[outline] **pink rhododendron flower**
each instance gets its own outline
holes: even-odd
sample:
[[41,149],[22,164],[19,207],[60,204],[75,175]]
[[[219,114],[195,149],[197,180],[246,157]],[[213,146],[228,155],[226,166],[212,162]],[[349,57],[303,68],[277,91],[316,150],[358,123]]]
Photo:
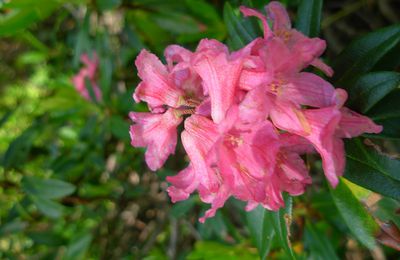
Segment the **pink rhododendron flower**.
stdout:
[[288,13],[279,2],[272,2],[266,6],[267,16],[256,10],[241,6],[244,16],[256,16],[262,21],[265,37],[256,39],[239,50],[232,52],[223,44],[215,40],[202,39],[194,52],[177,45],[169,45],[165,50],[166,66],[151,52],[143,50],[135,61],[141,81],[134,92],[134,100],[147,102],[150,112],[133,112],[129,115],[134,123],[130,130],[132,145],[136,147],[146,147],[145,160],[151,170],[158,170],[175,150],[178,136],[178,124],[185,122],[180,138],[189,159],[189,165],[176,175],[167,177],[170,184],[167,191],[173,202],[184,200],[197,190],[201,200],[211,205],[200,221],[214,216],[230,196],[248,203],[245,210],[251,210],[260,205],[270,210],[277,210],[284,205],[283,192],[295,196],[301,195],[312,181],[302,155],[310,153],[319,153],[327,180],[334,188],[345,169],[345,154],[343,138],[350,138],[366,133],[379,133],[383,129],[368,118],[348,109],[344,105],[347,98],[347,91],[333,86],[318,75],[302,71],[309,66],[315,66],[330,77],[334,71],[319,58],[326,48],[325,41],[318,38],[309,38],[292,28]]
[[86,66],[80,70],[78,74],[73,77],[72,81],[75,87],[79,94],[87,100],[92,100],[89,88],[92,88],[93,93],[95,98],[97,102],[101,101],[102,97],[101,91],[97,83],[96,74],[99,62],[99,60],[96,53],[93,53],[93,57],[92,59],[86,54],[81,54],[81,62]]

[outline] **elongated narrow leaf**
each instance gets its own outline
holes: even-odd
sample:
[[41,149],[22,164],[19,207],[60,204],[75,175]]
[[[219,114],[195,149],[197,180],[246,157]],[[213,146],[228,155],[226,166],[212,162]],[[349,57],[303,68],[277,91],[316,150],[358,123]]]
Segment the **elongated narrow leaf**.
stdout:
[[249,212],[246,212],[247,225],[249,229],[251,237],[257,248],[261,259],[266,259],[267,256],[270,250],[271,244],[275,235],[275,230],[270,222],[269,223],[270,217],[267,216],[271,214],[277,214],[267,210],[260,206],[257,207],[257,208]]
[[336,254],[331,242],[328,238],[328,236],[313,223],[307,222],[306,226],[305,241],[306,246],[310,249],[310,259],[321,259],[340,260]]
[[374,237],[374,233],[377,231],[378,227],[374,220],[356,198],[347,185],[345,180],[341,179],[338,186],[334,189],[331,189],[331,194],[333,198],[334,202],[345,222],[352,233],[362,244],[372,250],[376,245]]
[[321,19],[321,15],[323,3],[323,0],[302,0],[299,7],[297,15],[296,25],[296,29],[300,31],[304,34],[310,37],[316,37],[319,35]]
[[367,72],[375,66],[380,60],[383,57],[395,47],[400,41],[400,25],[393,25],[368,34],[354,41],[334,60],[333,67],[335,71],[334,79],[337,81],[337,85],[343,87],[349,87],[353,81],[357,79],[361,75]]
[[22,181],[22,187],[28,194],[47,199],[58,199],[71,194],[75,191],[75,186],[69,183],[60,180],[52,179],[44,179],[36,177],[25,176]]
[[398,200],[400,199],[400,161],[398,160],[392,159],[384,155],[380,154],[372,148],[368,148],[363,145],[360,139],[354,139],[352,140],[346,141],[346,152],[347,160],[345,173],[344,177],[354,183],[373,191]]
[[363,75],[359,78],[354,84],[348,88],[349,98],[348,105],[353,108],[363,113],[367,112],[383,98],[393,90],[400,86],[400,73],[394,72],[374,72]]
[[31,198],[34,203],[37,207],[39,211],[50,218],[58,218],[62,216],[64,211],[64,207],[59,203],[46,198],[44,198],[37,196],[31,196]]
[[241,48],[251,41],[257,37],[256,29],[253,26],[250,19],[245,19],[234,12],[232,6],[226,1],[224,8],[224,20],[228,30],[229,39],[232,44],[232,48],[235,50]]
[[400,89],[397,88],[384,98],[369,111],[368,111],[367,115],[373,119],[377,123],[383,125],[383,132],[376,137],[391,138],[400,139]]
[[286,207],[281,209],[276,212],[271,212],[267,215],[268,217],[268,221],[272,224],[276,234],[277,240],[286,253],[289,259],[296,259],[293,251],[291,247],[290,238],[290,227],[292,215],[292,199],[290,196],[286,196],[285,203]]

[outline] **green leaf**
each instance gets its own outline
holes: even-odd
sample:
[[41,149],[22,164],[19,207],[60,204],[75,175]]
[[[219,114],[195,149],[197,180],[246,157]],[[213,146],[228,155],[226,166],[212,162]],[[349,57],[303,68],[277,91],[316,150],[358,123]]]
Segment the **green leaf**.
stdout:
[[53,179],[43,179],[38,177],[28,176],[24,176],[22,182],[22,186],[27,194],[47,199],[58,199],[66,196],[72,194],[75,190],[75,186],[70,183],[59,180]]
[[268,222],[272,224],[276,235],[277,240],[282,248],[283,248],[285,252],[290,259],[297,259],[291,247],[290,238],[290,227],[292,215],[292,198],[289,196],[285,196],[285,203],[286,207],[282,208],[278,211],[274,212],[270,212],[267,216],[268,216]]
[[376,245],[374,237],[374,233],[377,231],[378,227],[372,217],[361,204],[356,198],[350,189],[347,185],[345,180],[341,179],[338,185],[335,189],[330,189],[335,204],[348,227],[354,236],[365,246],[370,249],[373,249]]
[[275,234],[275,230],[269,221],[268,215],[273,213],[260,206],[249,212],[246,212],[247,226],[249,229],[251,237],[258,250],[261,259],[266,259],[269,253],[273,239]]
[[39,211],[50,218],[56,219],[62,216],[64,211],[64,207],[60,204],[56,202],[46,198],[44,198],[37,196],[29,196],[37,207]]
[[348,88],[348,92],[349,96],[348,105],[353,108],[363,113],[367,112],[383,98],[389,93],[396,88],[400,86],[400,73],[394,72],[373,72],[364,75],[359,78],[354,84],[354,85]]
[[302,0],[299,7],[297,15],[296,25],[296,29],[300,31],[304,34],[310,37],[317,37],[319,34],[321,21],[321,17],[323,2],[323,0]]
[[380,60],[383,57],[397,45],[400,41],[400,25],[393,25],[368,34],[354,41],[334,60],[333,65],[335,72],[334,78],[338,85],[345,87],[350,87],[353,81],[357,79],[361,75],[367,72],[375,66]]
[[130,140],[129,133],[129,126],[131,125],[120,116],[118,115],[114,115],[110,117],[109,126],[112,134],[119,139],[123,140],[128,141]]
[[50,231],[42,231],[38,232],[30,232],[27,234],[30,239],[32,239],[35,244],[50,246],[54,247],[55,246],[60,246],[64,244],[65,243],[65,239],[60,235],[52,232]]
[[37,134],[37,130],[35,126],[33,126],[24,131],[21,135],[11,142],[6,151],[2,159],[2,166],[7,169],[8,168],[18,167],[22,165],[26,159],[32,146],[32,144]]
[[0,237],[10,234],[15,233],[22,231],[27,227],[28,227],[28,223],[27,222],[23,222],[19,220],[14,220],[14,221],[6,223],[3,223],[0,227]]
[[397,88],[385,97],[370,110],[367,114],[375,123],[383,125],[383,131],[378,135],[371,135],[371,137],[394,138],[399,139],[400,137],[400,89]]
[[61,4],[54,0],[46,0],[40,1],[30,0],[28,1],[11,1],[3,7],[5,8],[9,8],[12,10],[5,15],[0,15],[0,36],[7,36],[15,34],[26,28],[27,28],[36,22],[46,18]]
[[250,249],[245,247],[247,246],[241,244],[233,246],[227,245],[221,243],[210,241],[199,241],[195,243],[195,247],[193,251],[185,258],[191,260],[208,259],[241,260],[250,260],[257,259],[257,254]]
[[96,0],[96,3],[100,11],[105,11],[116,8],[117,7],[121,4],[122,0]]
[[92,235],[88,233],[84,233],[83,235],[79,235],[74,237],[71,241],[71,242],[67,248],[66,252],[63,258],[63,260],[77,260],[84,259],[86,252],[87,251],[92,240]]
[[193,208],[195,204],[195,201],[192,196],[188,199],[183,201],[178,202],[174,205],[173,206],[170,213],[173,217],[178,218],[182,217],[183,216]]
[[331,242],[328,238],[327,234],[325,234],[315,223],[311,224],[308,220],[306,224],[305,235],[305,244],[309,249],[311,254],[309,259],[317,259],[324,260],[322,259],[336,260],[340,260],[336,254]]
[[223,14],[224,16],[224,20],[228,30],[229,39],[232,44],[232,48],[235,50],[241,48],[250,42],[257,37],[256,30],[248,17],[247,19],[240,17],[238,13],[234,11],[231,5],[227,1],[224,6]]
[[346,146],[346,152],[347,160],[345,173],[344,177],[356,184],[373,191],[395,199],[400,200],[400,161],[398,160],[392,159],[384,155],[380,154],[372,148],[368,148],[364,146],[359,138],[351,140],[345,142]]

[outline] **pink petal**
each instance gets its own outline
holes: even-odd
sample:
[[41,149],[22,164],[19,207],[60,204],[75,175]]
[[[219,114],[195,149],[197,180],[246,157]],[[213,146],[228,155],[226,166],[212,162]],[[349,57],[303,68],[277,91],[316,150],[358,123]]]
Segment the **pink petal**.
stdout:
[[203,80],[203,85],[209,94],[211,99],[211,115],[214,122],[218,123],[222,121],[228,109],[229,109],[233,102],[242,64],[240,60],[229,61],[227,55],[224,53],[220,53],[215,56],[211,56],[205,53],[200,53],[194,64],[194,68]]
[[344,171],[345,161],[344,145],[341,139],[335,136],[335,133],[341,117],[340,113],[336,107],[327,107],[329,108],[315,109],[310,109],[304,112],[304,113],[312,128],[310,135],[305,137],[311,142],[321,156],[325,176],[334,188],[338,183],[338,176],[342,175]]
[[319,69],[326,75],[329,77],[332,77],[334,73],[333,69],[322,61],[321,59],[317,58],[318,59],[314,59],[311,63],[311,65]]
[[284,6],[280,3],[276,1],[272,1],[266,7],[265,6],[268,17],[273,21],[273,28],[274,32],[279,30],[282,29],[290,29],[291,27],[291,22],[288,14]]
[[279,177],[281,184],[281,190],[288,192],[291,196],[296,196],[304,193],[306,185],[311,183],[311,178],[309,177],[307,168],[304,162],[301,158],[297,153],[290,152],[288,153],[284,153],[281,158],[281,162],[277,168],[277,173]]
[[186,200],[190,195],[197,187],[199,183],[198,177],[190,164],[188,167],[181,171],[175,176],[169,176],[165,179],[173,185],[168,187],[167,191],[173,203],[178,202],[176,201]]
[[265,121],[268,115],[272,105],[268,96],[266,90],[264,86],[259,86],[248,92],[243,100],[239,106],[239,116],[241,121],[251,123]]
[[182,119],[176,116],[173,110],[169,109],[163,114],[142,113],[132,112],[130,113],[130,117],[134,123],[130,128],[131,144],[135,147],[147,147],[145,154],[145,160],[150,169],[154,171],[162,167],[169,155],[174,153],[177,141],[177,126],[181,123]]
[[271,106],[270,115],[272,121],[276,127],[282,130],[288,131],[288,132],[302,136],[307,136],[311,134],[312,129],[310,124],[306,118],[302,110],[291,102],[286,102],[275,100],[274,105]]
[[306,72],[295,74],[295,75],[286,79],[288,83],[280,87],[278,91],[278,97],[287,100],[289,100],[297,104],[310,106],[315,107],[325,107],[335,105],[336,93],[334,88],[331,84],[319,77],[314,74]]
[[164,52],[164,55],[166,58],[167,63],[170,70],[173,68],[173,63],[176,62],[176,63],[183,62],[189,63],[191,58],[193,54],[192,52],[178,45],[170,45],[168,46],[167,46]]
[[337,130],[337,135],[341,137],[348,138],[355,137],[360,135],[364,133],[380,133],[383,129],[383,127],[375,124],[372,120],[367,117],[357,113],[345,107],[340,110],[341,112],[341,119],[339,123],[339,127]]
[[243,14],[243,15],[247,17],[250,16],[254,16],[260,19],[262,23],[263,26],[264,36],[265,39],[269,38],[272,34],[271,30],[266,19],[265,15],[264,15],[260,12],[254,9],[243,6],[240,6],[240,10]]
[[279,135],[281,146],[283,148],[287,151],[294,152],[299,154],[314,153],[315,151],[312,145],[308,140],[301,136],[289,133],[284,133]]
[[177,107],[181,106],[183,93],[170,81],[167,69],[155,55],[150,53],[146,50],[142,50],[136,59],[135,63],[138,70],[139,77],[143,80],[144,84],[140,84],[138,88],[136,89],[134,94],[135,100],[141,100],[147,102],[152,107],[167,105],[171,107]]
[[[204,223],[207,218],[210,218],[215,216],[216,212],[219,208],[223,207],[225,202],[229,197],[230,196],[230,192],[227,187],[223,186],[222,186],[217,193],[213,194],[213,198],[211,201],[211,209],[210,209],[206,211],[204,216],[199,219],[200,223]],[[200,193],[202,193],[202,190],[199,190]]]
[[239,85],[240,88],[244,90],[251,90],[265,82],[268,78],[268,73],[264,71],[261,71],[243,70],[240,76]]
[[182,143],[190,159],[194,171],[197,176],[201,176],[201,183],[214,192],[218,187],[218,178],[212,168],[211,170],[209,159],[211,150],[221,135],[217,132],[217,126],[208,118],[198,115],[193,115],[185,120],[185,129],[181,135]]

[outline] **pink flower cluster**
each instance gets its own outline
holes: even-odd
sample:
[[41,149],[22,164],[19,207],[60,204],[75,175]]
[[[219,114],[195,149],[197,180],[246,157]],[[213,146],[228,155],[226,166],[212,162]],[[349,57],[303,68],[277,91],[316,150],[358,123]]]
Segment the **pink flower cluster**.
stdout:
[[[165,49],[166,66],[154,55],[143,49],[135,61],[141,82],[135,90],[134,101],[146,101],[151,112],[146,113],[132,112],[130,116],[134,123],[129,130],[133,147],[146,147],[145,160],[150,169],[154,171],[162,167],[169,155],[174,153],[178,135],[177,128],[184,120],[184,128],[180,138],[190,160],[189,166],[174,176],[166,178],[172,184],[167,190],[173,202],[184,200],[197,189],[202,201],[212,205],[200,221],[213,216],[230,196],[247,202],[246,210],[250,210],[259,205],[271,210],[276,210],[285,205],[281,192],[299,196],[311,182],[307,167],[300,155],[317,151],[322,158],[323,169],[328,180],[334,188],[338,183],[338,176],[343,174],[345,163],[345,153],[342,138],[350,138],[365,133],[378,133],[383,129],[369,119],[343,106],[347,98],[346,90],[333,87],[330,83],[310,72],[301,72],[310,65],[316,67],[330,77],[333,73],[332,69],[319,58],[326,48],[325,41],[318,38],[309,38],[292,28],[287,12],[279,2],[272,2],[266,6],[267,17],[253,9],[241,7],[241,12],[246,16],[255,16],[262,20],[265,37],[256,39],[240,50],[231,53],[225,45],[215,40],[202,39],[194,53],[174,44]],[[267,19],[273,24],[271,29]]]
[[[93,54],[93,59],[90,59],[87,54],[82,54],[80,58],[85,67],[80,70],[79,73],[74,76],[72,80],[73,84],[80,95],[87,100],[90,101],[92,100],[88,87],[92,87],[93,91],[95,97],[98,102],[102,100],[102,94],[96,80],[96,74],[99,62],[99,60],[96,53]],[[87,86],[86,81],[90,82],[91,86]]]

